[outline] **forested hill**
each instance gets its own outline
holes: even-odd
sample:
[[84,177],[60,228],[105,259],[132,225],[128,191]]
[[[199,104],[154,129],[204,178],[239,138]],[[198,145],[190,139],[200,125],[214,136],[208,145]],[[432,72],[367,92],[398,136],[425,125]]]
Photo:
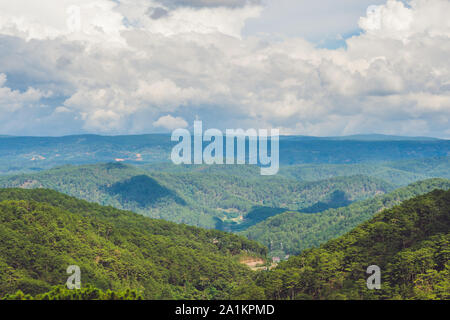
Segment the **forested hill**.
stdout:
[[[49,190],[0,189],[0,296],[20,290],[27,294],[34,295],[51,290],[50,298],[74,298],[72,292],[61,289],[67,278],[66,269],[69,264],[81,266],[83,288],[75,298],[121,298],[132,299],[140,296],[144,298],[213,299],[392,299],[450,299],[450,294],[450,191],[437,190],[404,202],[393,208],[385,210],[340,238],[330,241],[318,248],[310,249],[280,264],[272,270],[255,273],[237,262],[239,257],[264,256],[266,249],[258,244],[237,236],[214,230],[206,230],[146,218],[133,213],[89,203]],[[366,286],[366,268],[374,264],[381,268],[381,290],[368,290]],[[12,298],[25,298],[20,292]]]
[[[166,298],[195,299],[248,298],[246,291],[238,288],[243,283],[248,290],[252,289],[251,270],[239,263],[239,258],[251,256],[264,258],[267,248],[239,236],[215,230],[208,230],[147,218],[134,213],[90,203],[49,190],[0,189],[0,296],[20,290],[25,293],[34,295],[49,291],[52,286],[64,285],[68,277],[66,270],[69,265],[78,265],[81,269],[83,287],[90,285],[100,289],[122,291],[126,289],[133,289],[145,298],[152,299]],[[252,296],[260,297],[257,290]]]
[[346,164],[303,164],[281,167],[279,174],[286,177],[302,181],[313,181],[327,179],[339,176],[349,176],[358,174],[378,178],[397,186],[404,186],[417,181],[432,178],[450,178],[450,156],[445,157],[431,158],[397,161],[393,162]]
[[384,209],[393,207],[403,201],[432,191],[436,189],[441,189],[446,190],[450,189],[450,180],[435,178],[414,183],[406,187],[400,188],[388,194],[375,197],[375,198],[353,203],[346,207],[331,209],[315,214],[311,214],[299,212],[288,212],[276,215],[251,227],[240,234],[269,246],[271,256],[278,256],[282,257],[286,254],[297,254],[308,248],[316,247],[325,242],[342,235],[363,222],[368,220],[377,213]]
[[[33,174],[24,174],[0,178],[0,187],[43,188],[53,189],[78,198],[104,205],[111,205],[120,209],[130,210],[154,218],[159,218],[175,222],[210,228],[220,228],[230,230],[241,223],[247,214],[260,207],[276,208],[274,212],[279,213],[278,208],[293,210],[306,210],[313,212],[333,207],[344,206],[354,201],[365,199],[394,190],[390,184],[376,178],[362,176],[338,177],[321,181],[303,182],[279,176],[270,177],[257,175],[252,177],[239,175],[241,166],[235,166],[234,174],[226,172],[152,172],[132,166],[119,163],[76,166],[65,166]],[[245,165],[241,170],[246,170]]]
[[[450,178],[450,156],[383,162],[371,162],[339,164],[326,164],[320,163],[298,164],[283,166],[280,169],[278,175],[289,179],[305,182],[310,182],[324,180],[339,177],[361,175],[378,178],[398,187],[405,186],[414,182],[431,178]],[[182,173],[201,173],[204,175],[214,175],[219,174],[237,176],[241,178],[250,179],[260,176],[260,170],[257,166],[247,165],[232,166],[228,165],[174,165],[170,163],[154,163],[141,165],[139,167],[151,172]]]
[[[258,284],[266,289],[267,298],[297,299],[450,299],[450,191],[436,190],[430,193],[404,202],[400,205],[384,211],[340,238],[328,242],[319,248],[311,249],[282,263],[274,270],[260,275]],[[370,265],[378,265],[381,269],[381,290],[367,290],[366,280],[370,276],[365,272]]]

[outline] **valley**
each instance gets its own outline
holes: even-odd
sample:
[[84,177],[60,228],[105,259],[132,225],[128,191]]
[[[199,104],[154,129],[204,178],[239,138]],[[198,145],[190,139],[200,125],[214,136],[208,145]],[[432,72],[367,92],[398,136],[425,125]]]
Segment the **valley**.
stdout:
[[[1,220],[0,291],[6,299],[288,299],[366,299],[419,298],[427,295],[415,281],[407,284],[397,270],[405,265],[404,255],[415,255],[412,248],[430,250],[430,269],[422,269],[410,276],[416,281],[428,281],[437,299],[445,298],[448,293],[441,289],[447,266],[443,249],[449,229],[446,220],[450,211],[447,200],[450,187],[450,165],[449,148],[445,140],[384,140],[379,137],[353,137],[351,141],[330,138],[282,137],[280,148],[287,148],[281,157],[282,166],[277,176],[261,176],[259,167],[254,165],[174,165],[164,160],[171,145],[164,142],[167,136],[156,135],[147,140],[148,136],[110,137],[17,138],[15,153],[3,153],[0,157],[0,213]],[[361,288],[363,260],[367,258],[361,250],[373,251],[372,246],[385,246],[373,256],[389,272],[384,280],[390,287],[376,295]],[[411,231],[390,231],[372,244],[363,237],[383,236],[384,228],[371,235],[361,231],[379,227],[378,221],[386,221],[385,230],[398,227],[384,217],[398,214],[406,229],[415,224],[424,228],[419,238],[411,238]],[[64,265],[80,264],[86,285],[75,293],[63,287]],[[424,220],[419,216],[437,211],[435,221]],[[400,232],[402,247],[390,236],[390,232]],[[33,155],[33,166],[26,162],[25,156]],[[2,145],[5,152],[13,145]],[[431,281],[427,272],[435,272]],[[0,137],[3,142],[14,137]],[[296,151],[308,152],[308,157]],[[342,247],[335,246],[344,240]],[[345,154],[350,161],[340,157]]]
[[[268,250],[255,242],[221,231],[200,229],[147,218],[134,213],[96,205],[49,190],[0,189],[0,233],[0,290],[4,299],[106,299],[232,299],[236,300],[263,299],[449,299],[449,237],[450,191],[437,190],[408,200],[390,209],[384,210],[344,235],[268,268],[260,268]],[[85,283],[81,290],[68,290],[61,285],[65,278],[65,266],[74,263],[80,265]],[[381,290],[371,291],[365,286],[367,265],[375,265],[383,268]]]
[[287,210],[306,210],[312,212],[320,211],[325,208],[344,206],[354,201],[365,199],[392,191],[394,187],[380,179],[363,176],[337,177],[329,179],[310,182],[304,182],[284,177],[264,177],[257,174],[250,177],[241,177],[238,170],[232,174],[217,172],[210,173],[198,172],[155,172],[120,163],[75,166],[65,166],[33,174],[25,174],[0,177],[0,187],[47,188],[56,190],[78,198],[104,205],[111,205],[120,209],[131,210],[153,218],[158,218],[197,226],[227,230],[239,227],[232,219],[250,214],[250,218],[244,221],[248,225],[257,221],[254,211],[263,207],[270,208],[271,214],[279,213],[280,208]]

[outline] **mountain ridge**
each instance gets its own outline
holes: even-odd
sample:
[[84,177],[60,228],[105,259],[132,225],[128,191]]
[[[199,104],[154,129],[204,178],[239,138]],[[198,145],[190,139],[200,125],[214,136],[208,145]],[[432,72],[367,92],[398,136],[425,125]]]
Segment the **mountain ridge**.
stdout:
[[[268,177],[257,175],[253,177],[242,177],[219,172],[206,175],[200,172],[173,173],[167,172],[149,172],[141,168],[119,163],[59,167],[37,173],[0,177],[0,187],[49,188],[89,201],[137,212],[155,218],[163,218],[171,221],[212,228],[219,226],[227,230],[232,227],[232,220],[248,214],[255,206],[292,209],[290,210],[310,207],[322,201],[329,207],[341,205],[342,201],[334,203],[328,200],[331,194],[340,191],[347,202],[365,199],[377,194],[391,191],[394,187],[379,179],[362,176],[344,177],[336,177],[322,181],[304,182],[292,180],[282,176]],[[132,185],[133,179],[139,179],[139,183]]]
[[273,255],[285,256],[283,254],[297,254],[306,249],[317,246],[341,235],[369,219],[374,215],[386,208],[390,208],[406,200],[432,191],[435,189],[450,190],[450,179],[435,178],[417,182],[410,185],[393,191],[384,195],[380,195],[371,199],[355,202],[345,207],[325,210],[319,213],[312,214],[299,212],[285,212],[271,217],[248,228],[247,230],[238,233],[257,241],[269,247]]
[[[265,289],[266,297],[273,299],[357,300],[412,299],[419,300],[450,299],[450,253],[448,249],[450,244],[450,191],[435,190],[429,193],[409,199],[390,209],[384,210],[365,222],[338,238],[329,241],[317,248],[308,249],[301,254],[281,263],[270,272],[261,275],[256,283]],[[380,290],[370,290],[367,286],[367,280],[369,276],[366,272],[369,266],[376,265],[381,271]]]
[[229,298],[234,295],[234,287],[243,282],[251,282],[252,271],[238,261],[242,254],[265,258],[266,248],[245,238],[215,230],[207,230],[144,217],[134,213],[90,203],[47,189],[26,190],[22,189],[0,189],[0,292],[4,295],[18,290],[33,295],[45,293],[53,286],[64,285],[67,278],[66,269],[69,265],[77,265],[81,268],[83,285],[92,285],[103,290],[115,290],[122,291],[127,288],[137,291],[146,299],[212,299]]

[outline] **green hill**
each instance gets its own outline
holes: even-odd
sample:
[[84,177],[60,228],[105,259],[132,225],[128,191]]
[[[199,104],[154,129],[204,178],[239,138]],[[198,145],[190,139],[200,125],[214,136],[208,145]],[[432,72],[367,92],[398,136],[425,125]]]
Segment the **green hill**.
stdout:
[[[267,249],[256,243],[234,235],[215,230],[207,230],[151,219],[129,212],[89,203],[49,190],[0,189],[0,295],[8,299],[30,299],[31,295],[38,299],[272,299],[450,299],[450,233],[450,191],[438,190],[406,201],[397,206],[383,211],[343,236],[327,242],[319,248],[309,249],[268,271],[254,272],[239,263],[241,257],[264,257]],[[80,265],[82,272],[82,291],[72,291],[62,288],[67,278],[66,267],[73,264]],[[381,267],[381,290],[368,290],[366,286],[366,268],[372,264]]]
[[408,171],[390,167],[385,164],[365,163],[360,164],[305,164],[282,167],[279,174],[288,178],[295,179],[301,181],[314,181],[333,178],[333,177],[346,176],[350,176],[358,174],[378,178],[396,186],[404,186],[417,181],[433,177],[443,177],[440,175],[428,175],[422,172],[418,173],[413,171]]
[[346,205],[351,202],[368,198],[394,190],[391,185],[379,179],[362,176],[338,177],[321,181],[303,182],[279,176],[270,177],[262,176],[239,175],[240,170],[248,172],[249,168],[234,169],[232,174],[225,169],[221,170],[210,167],[205,171],[172,172],[146,171],[142,168],[116,163],[61,167],[33,174],[24,174],[7,177],[0,177],[0,187],[41,188],[49,188],[84,200],[140,213],[147,216],[196,226],[229,230],[242,229],[243,226],[249,226],[249,221],[259,222],[259,219],[244,219],[258,207],[281,208],[288,210],[300,210],[305,209],[313,212]]
[[431,177],[437,177],[450,178],[450,157],[445,157],[421,159],[408,160],[393,162],[386,164],[390,167],[394,169],[418,174],[427,175]]
[[240,233],[250,239],[255,240],[269,247],[271,256],[283,256],[286,254],[297,254],[306,249],[312,247],[316,247],[329,240],[340,236],[349,231],[361,223],[369,219],[377,213],[384,209],[393,207],[403,201],[419,195],[427,193],[435,189],[442,189],[446,190],[450,189],[450,180],[436,178],[418,182],[396,190],[386,195],[380,195],[375,198],[353,203],[346,207],[331,209],[315,214],[311,214],[299,212],[288,212],[276,215],[250,227],[246,230]]
[[450,157],[441,157],[439,158],[432,158],[407,160],[392,162],[371,163],[349,164],[300,164],[282,167],[279,174],[288,178],[292,178],[301,181],[314,181],[333,178],[339,176],[350,176],[358,174],[378,178],[397,186],[404,186],[419,180],[424,180],[430,178],[450,178]]
[[267,248],[239,236],[215,230],[207,230],[144,217],[134,213],[90,203],[49,190],[0,189],[0,297],[20,290],[26,294],[36,295],[49,291],[54,286],[64,285],[67,279],[66,268],[70,265],[78,265],[81,269],[83,288],[89,285],[102,290],[122,291],[129,289],[148,299],[200,299],[245,298],[245,293],[235,291],[241,283],[252,284],[252,271],[239,263],[239,258],[244,255],[264,258]]
[[[450,178],[450,157],[445,157],[418,159],[389,162],[375,162],[340,164],[325,164],[321,163],[299,164],[281,166],[278,176],[284,177],[293,180],[305,182],[310,182],[346,176],[363,175],[384,180],[389,183],[396,186],[405,186],[414,182],[431,178]],[[142,164],[139,167],[151,172],[184,173],[201,173],[205,175],[224,174],[238,176],[241,178],[252,179],[260,177],[260,170],[257,166],[247,165],[232,166],[226,165],[215,165],[211,166],[205,165],[174,165],[170,163]]]
[[[450,299],[450,191],[437,190],[404,202],[400,205],[382,212],[338,239],[332,240],[318,248],[307,250],[300,255],[291,258],[270,272],[260,274],[258,284],[264,288],[268,298],[279,299]],[[369,276],[366,272],[367,266],[376,265],[381,268],[381,290],[367,290],[366,281]]]

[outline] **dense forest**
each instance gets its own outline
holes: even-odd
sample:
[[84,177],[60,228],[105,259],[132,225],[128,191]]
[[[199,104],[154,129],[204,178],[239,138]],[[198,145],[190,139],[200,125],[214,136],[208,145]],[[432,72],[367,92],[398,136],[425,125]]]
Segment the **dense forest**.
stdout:
[[67,279],[66,268],[70,265],[78,265],[81,269],[82,283],[90,285],[106,294],[124,295],[124,290],[129,289],[147,299],[215,299],[248,297],[247,291],[238,288],[242,284],[252,282],[252,271],[246,266],[239,263],[240,258],[248,256],[264,258],[268,250],[263,246],[239,236],[215,230],[208,230],[147,218],[137,214],[86,202],[49,190],[0,189],[0,295],[15,294],[19,291],[32,296],[47,294],[55,297],[54,286],[64,285]]
[[128,289],[118,291],[106,290],[106,291],[96,288],[91,285],[75,290],[71,290],[64,286],[55,286],[48,292],[34,295],[26,294],[19,290],[12,294],[7,294],[0,298],[3,300],[145,300],[144,296],[137,291],[136,290]]
[[[197,226],[227,230],[243,229],[238,225],[244,222],[245,216],[260,207],[281,208],[288,210],[302,210],[310,212],[316,212],[331,208],[345,206],[354,201],[365,199],[392,191],[394,187],[380,179],[363,176],[336,177],[326,180],[303,182],[284,177],[250,176],[240,176],[238,171],[232,174],[219,170],[206,173],[201,171],[175,172],[145,171],[145,169],[119,163],[76,166],[65,166],[33,174],[23,174],[12,176],[0,177],[0,187],[41,188],[53,189],[78,198],[104,205],[111,205],[120,209],[130,210],[151,217]],[[246,220],[244,226],[249,226],[250,220]]]
[[319,213],[314,214],[310,214],[302,212],[287,212],[276,215],[254,225],[241,233],[250,239],[255,240],[269,247],[270,251],[270,255],[282,257],[286,254],[298,254],[302,251],[309,248],[318,246],[327,241],[342,235],[373,216],[377,213],[384,209],[393,207],[403,201],[432,191],[435,189],[450,190],[450,180],[437,178],[414,183],[406,187],[400,188],[388,194],[377,196],[371,199],[353,203],[345,207],[334,209],[329,209]]
[[[449,232],[450,142],[446,140],[373,135],[323,138],[295,136],[280,137],[280,170],[276,176],[260,176],[260,167],[252,165],[173,165],[168,158],[173,145],[168,134],[130,136],[106,136],[88,135],[60,137],[0,137],[0,189],[0,210],[0,299],[91,299],[110,300],[167,299],[449,299]],[[377,264],[382,269],[382,290],[366,290],[366,267]],[[71,264],[82,267],[82,290],[68,290],[64,284],[68,276],[65,269]],[[272,256],[288,261],[272,263]]]
[[[381,212],[343,236],[329,241],[318,248],[309,249],[269,270],[253,271],[239,264],[238,259],[240,255],[265,257],[266,249],[256,243],[220,231],[206,230],[150,219],[128,212],[92,204],[48,190],[35,190],[3,189],[0,193],[1,240],[0,261],[0,292],[4,299],[179,299],[386,299],[450,299],[450,191],[436,190],[403,202],[399,205]],[[60,284],[66,281],[65,267],[76,262],[82,269],[83,286],[81,290],[68,290]],[[381,267],[381,290],[368,290],[366,284],[366,270],[371,264]]]
[[[376,178],[381,179],[395,186],[403,186],[419,180],[424,180],[433,177],[443,177],[450,178],[450,163],[444,164],[448,171],[434,172],[436,171],[411,170],[411,171],[390,167],[397,164],[402,165],[403,161],[392,163],[372,163],[350,164],[305,164],[286,166],[281,168],[279,174],[286,177],[296,179],[300,181],[314,181],[336,177],[343,176],[363,175]],[[439,164],[444,165],[443,161],[448,162],[448,158],[436,160]],[[417,169],[411,162],[411,169]]]
[[[373,162],[338,164],[317,163],[297,164],[281,166],[278,176],[284,177],[293,180],[308,182],[330,179],[337,177],[361,175],[377,178],[385,181],[394,186],[404,186],[416,181],[439,177],[444,178],[450,178],[450,156],[443,157],[390,161]],[[184,173],[201,173],[204,175],[226,175],[239,176],[240,178],[251,179],[260,177],[260,170],[257,166],[249,165],[230,166],[226,165],[174,165],[171,163],[151,163],[149,164],[141,164],[137,166],[151,172]]]
[[[397,206],[382,212],[343,236],[330,241],[318,248],[310,249],[280,264],[272,271],[259,274],[258,285],[264,288],[267,297],[274,299],[450,299],[450,191],[435,190],[431,193],[408,200]],[[381,270],[381,290],[368,290],[366,284],[366,279],[370,276],[365,272],[370,265],[378,265]]]

